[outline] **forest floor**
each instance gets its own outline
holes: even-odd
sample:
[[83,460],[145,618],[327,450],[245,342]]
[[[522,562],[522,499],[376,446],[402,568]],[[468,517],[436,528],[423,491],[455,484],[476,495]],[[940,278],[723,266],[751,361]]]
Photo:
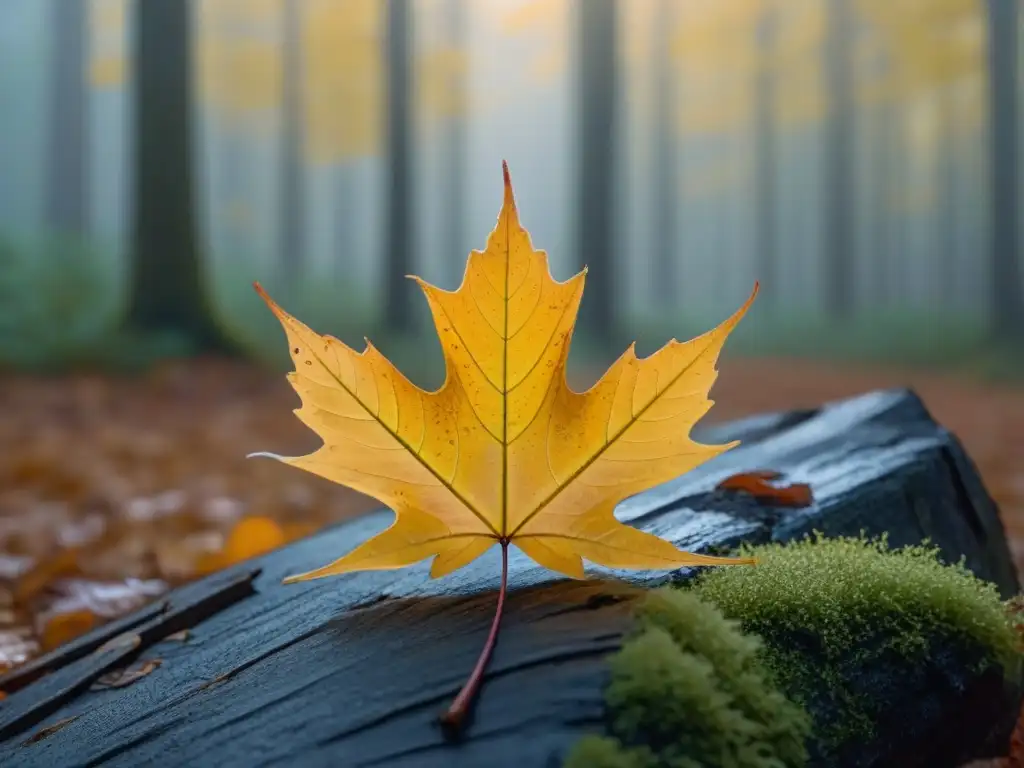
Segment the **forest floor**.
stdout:
[[[264,450],[287,455],[309,452],[319,441],[291,413],[298,401],[282,375],[233,361],[172,361],[136,378],[84,373],[56,378],[7,373],[0,377],[0,531],[0,671],[51,648],[108,619],[131,610],[173,586],[263,552],[379,505],[363,496],[267,459],[245,459],[248,453]],[[809,407],[877,388],[909,386],[917,391],[934,417],[961,439],[1000,507],[1018,566],[1024,566],[1024,387],[990,384],[953,374],[788,360],[733,359],[725,361],[711,396],[717,402],[709,418],[716,421],[762,411]]]

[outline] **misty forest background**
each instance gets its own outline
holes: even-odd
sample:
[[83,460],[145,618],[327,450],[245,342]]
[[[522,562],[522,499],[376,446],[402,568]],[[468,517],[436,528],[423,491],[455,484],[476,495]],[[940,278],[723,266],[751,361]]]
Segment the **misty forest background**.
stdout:
[[179,585],[334,525],[380,503],[289,465],[245,457],[259,451],[302,456],[321,443],[293,414],[298,399],[284,378],[288,349],[280,326],[250,286],[255,279],[300,320],[358,346],[366,334],[419,385],[440,384],[443,359],[422,297],[406,273],[455,289],[470,249],[483,247],[502,200],[500,160],[508,160],[523,221],[559,279],[590,267],[569,372],[582,387],[634,338],[641,352],[705,331],[735,311],[760,279],[762,294],[727,345],[709,420],[816,406],[878,388],[913,387],[936,420],[962,440],[1001,511],[1018,568],[1024,569],[1024,280],[1022,0],[0,0],[0,671],[16,666]]
[[424,302],[405,275],[412,272],[449,289],[457,286],[469,249],[483,247],[501,201],[500,160],[508,159],[524,222],[562,280],[585,264],[590,268],[576,349],[583,359],[603,356],[633,337],[646,352],[670,337],[696,334],[729,315],[760,279],[763,293],[733,348],[761,355],[836,356],[1005,368],[1024,346],[1024,236],[1021,231],[1022,101],[1021,7],[1014,0],[210,0],[4,0],[0,34],[0,364],[15,368],[140,364],[162,356],[218,349],[281,362],[285,353],[277,324],[250,288],[259,279],[289,310],[316,328],[355,343],[368,334],[412,373],[438,366]]

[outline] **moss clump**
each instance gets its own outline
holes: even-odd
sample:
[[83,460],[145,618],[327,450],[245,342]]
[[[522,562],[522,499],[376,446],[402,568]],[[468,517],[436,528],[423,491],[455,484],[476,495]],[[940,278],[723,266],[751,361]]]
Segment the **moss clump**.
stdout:
[[717,608],[684,591],[665,589],[653,591],[640,606],[638,630],[611,661],[612,679],[606,694],[610,714],[609,731],[615,738],[589,737],[580,742],[567,760],[568,768],[653,768],[660,765],[680,768],[727,766],[738,768],[780,768],[803,765],[808,757],[803,743],[809,731],[809,717],[776,689],[759,656],[761,641],[740,631],[738,623],[725,618]]
[[785,691],[815,714],[815,736],[827,754],[831,747],[857,736],[869,736],[883,703],[867,684],[870,671],[884,661],[888,668],[907,671],[907,685],[889,677],[889,688],[907,687],[923,674],[924,665],[955,648],[958,660],[949,663],[969,665],[978,673],[998,665],[1009,678],[1020,674],[1016,635],[995,587],[975,577],[962,562],[951,566],[940,563],[937,550],[926,545],[889,550],[886,539],[824,538],[818,534],[798,542],[743,548],[743,553],[759,558],[753,568],[720,568],[707,571],[697,581],[693,590],[765,641],[764,659]]

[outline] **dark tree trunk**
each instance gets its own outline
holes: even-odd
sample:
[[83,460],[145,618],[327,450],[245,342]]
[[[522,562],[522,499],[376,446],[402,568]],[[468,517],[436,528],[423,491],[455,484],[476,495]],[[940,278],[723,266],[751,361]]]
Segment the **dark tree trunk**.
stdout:
[[[466,134],[466,80],[464,67],[456,66],[451,70],[448,86],[452,110],[446,117],[447,123],[444,136],[445,146],[443,154],[446,160],[444,169],[446,197],[446,207],[443,238],[443,265],[449,265],[448,286],[454,288],[461,279],[467,256],[463,251],[463,227],[465,203],[464,189]],[[448,47],[453,51],[463,51],[465,47],[466,0],[447,0],[445,24]]]
[[49,94],[51,100],[46,199],[47,222],[52,229],[63,234],[82,235],[87,228],[88,146],[85,74],[87,63],[87,24],[88,4],[83,0],[51,0],[51,30],[53,45]]
[[1021,283],[1019,215],[1021,211],[1019,189],[1018,114],[1019,94],[1017,80],[1020,12],[1017,0],[988,0],[988,53],[990,156],[991,233],[990,246],[992,334],[997,340],[1020,339],[1024,334],[1024,298]]
[[825,266],[825,296],[827,310],[836,318],[846,318],[853,311],[853,217],[852,174],[854,113],[853,96],[852,38],[854,30],[850,0],[828,0],[825,43],[823,47],[826,108],[824,161],[825,232],[822,255]]
[[126,324],[136,330],[177,332],[201,348],[226,350],[229,346],[214,324],[202,290],[202,267],[198,250],[193,191],[191,139],[190,5],[179,0],[148,0],[134,4],[134,126],[134,209],[131,226],[130,301]]
[[303,171],[304,116],[302,50],[302,13],[301,0],[284,0],[283,7],[282,61],[282,84],[281,211],[279,266],[283,285],[295,285],[303,276],[305,248],[303,219],[304,207]]
[[777,21],[775,8],[767,7],[762,13],[757,30],[758,59],[759,63],[755,88],[754,124],[755,140],[756,238],[757,278],[770,288],[764,294],[769,297],[778,296],[777,280],[775,183],[776,171],[775,102],[776,98],[775,41]]
[[580,93],[578,133],[578,199],[577,231],[578,265],[590,267],[580,311],[582,327],[602,343],[610,341],[615,329],[615,280],[613,254],[615,223],[614,197],[617,95],[617,0],[582,0],[578,7],[578,30]]
[[654,293],[659,307],[670,308],[677,303],[680,256],[677,252],[676,217],[678,210],[678,154],[676,150],[676,133],[677,95],[675,69],[672,54],[672,39],[675,22],[675,0],[658,0],[654,17],[654,39],[653,54],[655,86],[654,90],[653,149],[654,196],[652,208],[652,227],[655,240],[653,256]]
[[402,332],[411,330],[414,316],[412,300],[411,283],[406,277],[412,270],[412,234],[414,218],[412,208],[412,69],[411,52],[413,36],[411,3],[407,0],[387,0],[386,85],[386,188],[385,249],[385,323],[390,330]]

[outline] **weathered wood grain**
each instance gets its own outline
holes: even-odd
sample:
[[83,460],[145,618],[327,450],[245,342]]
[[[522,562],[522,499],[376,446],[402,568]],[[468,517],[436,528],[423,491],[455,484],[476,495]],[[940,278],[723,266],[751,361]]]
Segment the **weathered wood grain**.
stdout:
[[[326,766],[509,767],[554,766],[582,733],[601,727],[606,655],[617,649],[630,621],[630,602],[639,589],[689,574],[593,571],[590,582],[565,582],[515,552],[510,560],[510,595],[504,627],[474,719],[462,744],[446,744],[434,719],[456,693],[479,652],[491,618],[500,571],[497,550],[443,580],[429,580],[427,562],[402,571],[361,573],[285,587],[282,577],[326,563],[386,526],[392,515],[385,510],[329,530],[245,565],[261,569],[252,593],[193,626],[188,641],[153,642],[140,648],[138,658],[161,658],[161,667],[126,688],[77,692],[36,726],[0,743],[0,764],[27,768],[61,766]],[[934,422],[911,392],[876,392],[812,411],[758,417],[702,430],[704,440],[742,439],[744,444],[694,472],[621,504],[619,517],[694,551],[745,540],[787,540],[817,529],[829,535],[888,532],[894,546],[930,538],[952,562],[964,554],[968,566],[1009,595],[1017,590],[1016,576],[996,509],[956,440]],[[741,494],[713,490],[718,481],[736,472],[758,469],[780,470],[788,481],[810,483],[817,502],[806,509],[771,508]],[[47,694],[44,677],[0,702],[0,723]],[[29,743],[32,733],[69,717],[64,727]],[[180,590],[198,595],[223,574]]]

